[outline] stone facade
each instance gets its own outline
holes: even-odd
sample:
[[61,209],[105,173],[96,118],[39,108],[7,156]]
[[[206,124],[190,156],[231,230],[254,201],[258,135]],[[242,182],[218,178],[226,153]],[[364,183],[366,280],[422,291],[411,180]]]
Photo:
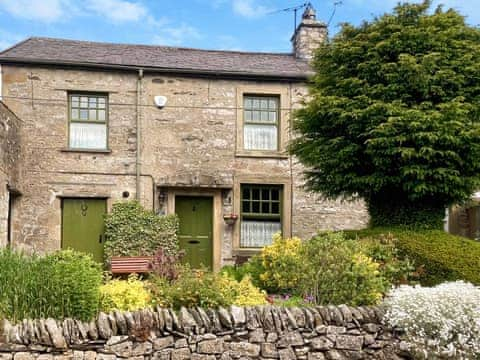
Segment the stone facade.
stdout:
[[[240,203],[238,185],[242,182],[278,183],[283,185],[286,191],[284,229],[286,234],[307,238],[319,230],[334,229],[359,229],[367,224],[368,216],[362,202],[325,201],[318,195],[308,193],[302,189],[301,166],[284,152],[291,135],[289,128],[291,111],[298,108],[306,93],[305,83],[255,82],[240,80],[218,80],[173,76],[146,74],[141,81],[142,87],[140,114],[140,158],[141,170],[140,199],[146,207],[153,208],[160,214],[174,212],[173,200],[174,194],[207,193],[216,197],[217,256],[217,266],[231,261],[238,247],[239,225],[229,226],[223,222],[223,215],[239,211]],[[105,197],[109,203],[124,199],[123,193],[128,191],[130,200],[136,197],[136,151],[137,147],[136,118],[137,77],[135,73],[110,72],[3,65],[3,87],[4,101],[23,122],[19,130],[22,141],[18,187],[23,194],[16,203],[13,236],[14,246],[39,251],[51,251],[60,247],[61,227],[61,197]],[[278,93],[282,99],[282,151],[273,155],[257,156],[241,153],[237,147],[237,127],[241,116],[239,100],[243,93]],[[68,95],[69,91],[85,91],[109,94],[109,152],[79,152],[66,149],[68,136]],[[159,94],[166,95],[170,102],[164,109],[153,106],[153,97]]]
[[5,246],[8,242],[9,221],[12,214],[11,213],[9,204],[12,202],[15,195],[18,178],[18,171],[19,163],[18,159],[20,150],[20,144],[19,133],[20,121],[0,100],[0,246]]
[[13,326],[7,322],[0,323],[0,360],[112,360],[125,358],[138,360],[149,359],[181,360],[192,359],[196,360],[267,359],[293,360],[298,359],[312,360],[375,359],[394,359],[411,358],[406,344],[400,340],[399,333],[382,325],[382,309],[374,307],[354,308],[342,305],[338,307],[334,306],[311,308],[249,307],[212,310],[182,308],[178,313],[167,309],[162,309],[106,314],[101,313],[95,321],[85,322],[69,319],[59,322],[52,319],[42,320],[25,320],[21,323]]

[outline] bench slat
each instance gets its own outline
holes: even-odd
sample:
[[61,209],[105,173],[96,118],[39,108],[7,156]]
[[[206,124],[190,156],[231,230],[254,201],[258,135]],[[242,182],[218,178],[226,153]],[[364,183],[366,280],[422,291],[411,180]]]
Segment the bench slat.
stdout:
[[112,274],[118,274],[141,273],[146,273],[151,271],[150,264],[154,257],[148,256],[139,256],[137,257],[112,257],[111,259],[110,266]]

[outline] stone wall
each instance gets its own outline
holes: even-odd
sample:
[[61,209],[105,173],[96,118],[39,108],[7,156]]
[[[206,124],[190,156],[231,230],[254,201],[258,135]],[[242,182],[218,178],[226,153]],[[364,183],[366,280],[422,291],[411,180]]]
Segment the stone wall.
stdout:
[[[141,151],[141,200],[147,208],[153,207],[160,214],[174,211],[168,204],[176,192],[181,190],[197,194],[201,191],[210,191],[220,197],[215,210],[218,234],[214,248],[219,250],[217,266],[231,262],[238,246],[239,223],[228,227],[223,220],[223,214],[230,214],[240,202],[239,193],[234,191],[236,185],[244,179],[268,184],[281,183],[290,191],[292,197],[284,202],[291,217],[284,217],[286,234],[307,238],[319,230],[334,229],[357,229],[366,226],[369,217],[362,202],[345,203],[324,200],[303,190],[301,168],[283,151],[270,156],[250,156],[238,153],[238,133],[243,93],[280,94],[283,109],[281,115],[283,148],[291,137],[290,128],[291,112],[300,106],[307,91],[304,83],[196,78],[145,73],[142,83],[140,115]],[[135,172],[137,139],[136,119],[137,77],[135,72],[110,72],[3,65],[3,91],[5,102],[23,122],[19,132],[23,138],[20,160],[19,186],[24,194],[18,202],[14,225],[14,245],[19,248],[41,252],[57,249],[61,246],[61,197],[102,197],[108,199],[109,204],[122,199],[122,192],[129,192],[128,200],[135,198],[136,188]],[[96,153],[68,151],[68,91],[109,93],[109,153]],[[154,105],[153,98],[157,95],[168,96],[167,106],[160,110]]]
[[382,310],[376,307],[360,307],[334,306],[310,308],[251,307],[243,308],[233,306],[229,309],[210,310],[182,308],[178,313],[165,309],[106,314],[101,313],[96,320],[88,323],[67,319],[59,323],[52,319],[31,321],[27,319],[14,327],[5,321],[0,322],[0,360],[61,360],[65,359],[82,360],[113,360],[121,358],[171,360],[192,359],[196,360],[265,359],[278,359],[282,360],[299,359],[315,360],[322,359],[400,359],[409,357],[405,345],[400,339],[398,333],[384,327],[381,322]]
[[8,240],[9,202],[10,197],[9,188],[13,189],[17,187],[18,173],[18,168],[19,164],[18,159],[20,150],[19,127],[19,120],[0,100],[0,247],[4,246]]

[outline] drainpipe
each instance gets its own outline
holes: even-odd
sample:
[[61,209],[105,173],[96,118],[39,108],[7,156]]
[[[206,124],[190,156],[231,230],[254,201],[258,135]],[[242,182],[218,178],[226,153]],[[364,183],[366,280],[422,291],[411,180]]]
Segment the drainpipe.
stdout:
[[0,63],[0,101],[2,101],[2,89],[3,85],[2,78],[2,66]]
[[137,88],[136,115],[136,200],[140,202],[140,192],[141,170],[141,166],[140,162],[141,154],[141,103],[142,89],[143,69],[139,69],[138,72]]

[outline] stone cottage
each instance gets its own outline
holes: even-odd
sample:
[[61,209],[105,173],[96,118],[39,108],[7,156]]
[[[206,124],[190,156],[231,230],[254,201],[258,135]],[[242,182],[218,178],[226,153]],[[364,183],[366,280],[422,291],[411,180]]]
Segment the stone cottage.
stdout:
[[29,38],[0,53],[1,78],[0,131],[1,146],[0,167],[0,244],[41,252],[67,247],[89,252],[100,259],[103,239],[103,216],[114,202],[136,199],[160,215],[177,213],[181,220],[180,240],[193,264],[203,263],[216,269],[238,257],[248,256],[270,242],[275,232],[307,238],[319,230],[361,228],[367,225],[368,215],[362,202],[327,201],[303,189],[302,168],[285,150],[292,135],[290,124],[293,110],[299,107],[307,92],[306,82],[312,73],[308,63],[315,49],[327,36],[326,25],[316,20],[314,9],[308,7],[292,38],[293,54],[203,50],[155,46],[114,44],[44,38]]

